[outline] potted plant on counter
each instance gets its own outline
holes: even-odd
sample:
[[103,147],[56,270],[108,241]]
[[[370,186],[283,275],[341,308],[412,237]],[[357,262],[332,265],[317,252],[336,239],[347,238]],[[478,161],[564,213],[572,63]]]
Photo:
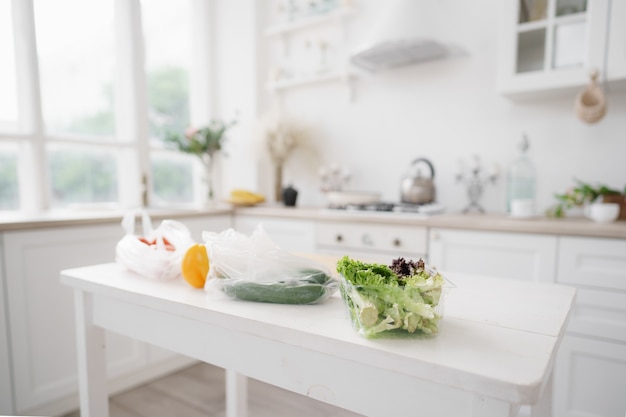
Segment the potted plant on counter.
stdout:
[[626,219],[626,186],[622,192],[602,184],[594,185],[579,180],[575,180],[577,185],[571,188],[563,194],[555,194],[558,203],[549,208],[545,214],[549,217],[563,218],[567,216],[568,212],[580,211],[581,216],[584,205],[594,202],[599,199],[603,202],[619,203],[621,207],[619,219],[621,220]]

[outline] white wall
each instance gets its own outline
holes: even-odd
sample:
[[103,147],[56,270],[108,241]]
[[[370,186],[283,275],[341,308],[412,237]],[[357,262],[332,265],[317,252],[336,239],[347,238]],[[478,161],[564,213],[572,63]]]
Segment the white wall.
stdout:
[[[477,154],[487,167],[499,164],[503,172],[516,155],[516,146],[523,132],[527,132],[531,142],[530,154],[536,165],[538,206],[543,209],[554,203],[553,194],[562,192],[574,184],[574,178],[592,182],[599,182],[622,189],[626,184],[626,91],[608,91],[608,115],[597,125],[586,125],[576,118],[573,109],[575,95],[513,102],[496,92],[497,50],[499,0],[441,0],[447,19],[441,26],[448,38],[464,47],[466,55],[393,70],[374,76],[363,74],[357,79],[354,101],[349,103],[344,85],[340,83],[315,84],[286,91],[282,97],[284,108],[314,128],[315,153],[299,152],[288,163],[286,175],[300,191],[298,205],[325,205],[317,176],[318,165],[335,162],[349,167],[354,174],[350,189],[378,191],[388,201],[399,201],[399,183],[413,159],[422,156],[429,158],[435,166],[438,200],[452,211],[461,210],[467,202],[464,187],[454,180],[460,158],[467,163]],[[250,131],[237,140],[248,150],[245,159],[229,160],[231,173],[233,164],[247,166],[240,181],[271,195],[271,170],[257,162]],[[356,48],[367,35],[385,3],[374,0],[356,1],[357,12],[347,24],[347,43]],[[262,54],[258,54],[257,65],[251,63],[242,80],[235,77],[241,68],[222,69],[230,74],[228,80],[234,89],[250,88],[248,77],[256,77],[259,94],[266,94],[262,88],[266,75]],[[497,184],[486,189],[482,203],[489,211],[505,211],[505,182],[502,176]],[[255,100],[256,117],[266,108],[269,98],[241,95],[241,100]],[[252,36],[248,25],[244,43],[257,41],[258,52],[267,47],[267,39]],[[235,32],[231,26],[228,38],[220,37],[221,45],[237,45]],[[232,100],[225,87],[219,91]]]

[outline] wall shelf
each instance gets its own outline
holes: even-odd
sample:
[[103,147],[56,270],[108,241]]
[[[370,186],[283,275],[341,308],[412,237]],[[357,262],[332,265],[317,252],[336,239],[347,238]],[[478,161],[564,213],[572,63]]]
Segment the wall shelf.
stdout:
[[322,74],[283,80],[272,82],[268,82],[265,87],[270,91],[275,91],[311,84],[332,81],[337,81],[348,78],[349,74],[346,72],[333,72]]
[[263,33],[268,39],[269,51],[274,52],[269,60],[271,76],[265,86],[270,93],[278,94],[290,89],[322,83],[335,82],[343,83],[348,87],[349,101],[353,100],[353,81],[355,77],[344,60],[347,60],[346,43],[346,20],[354,14],[354,9],[346,4],[322,13],[308,15],[268,26]]
[[310,16],[293,20],[293,21],[268,27],[265,31],[265,35],[269,37],[276,36],[283,36],[296,31],[309,28],[321,24],[329,23],[333,21],[341,21],[355,12],[350,8],[343,7],[324,13]]
[[354,74],[348,71],[334,71],[321,74],[282,80],[266,83],[266,89],[271,92],[278,93],[290,89],[314,84],[328,82],[342,82],[346,84],[349,90],[349,96],[351,101],[353,97],[353,83],[356,77]]

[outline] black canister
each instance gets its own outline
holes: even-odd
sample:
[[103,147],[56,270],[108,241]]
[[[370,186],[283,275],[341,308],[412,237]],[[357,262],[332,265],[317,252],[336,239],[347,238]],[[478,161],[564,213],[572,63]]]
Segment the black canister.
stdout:
[[282,199],[285,206],[290,206],[292,207],[296,205],[297,195],[298,195],[298,191],[290,185],[283,189],[282,195]]

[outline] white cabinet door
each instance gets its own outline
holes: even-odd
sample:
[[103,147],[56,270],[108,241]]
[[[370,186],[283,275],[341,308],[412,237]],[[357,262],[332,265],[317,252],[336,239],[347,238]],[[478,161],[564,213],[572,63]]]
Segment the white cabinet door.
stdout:
[[261,225],[270,238],[283,249],[293,252],[311,253],[315,251],[315,223],[311,220],[287,219],[277,219],[262,217],[243,215],[236,215],[234,221],[234,228],[238,231],[248,235],[252,233],[258,225]]
[[[78,389],[73,302],[72,290],[60,283],[59,272],[63,269],[113,261],[115,256],[115,246],[120,237],[120,227],[116,224],[99,226],[56,228],[34,231],[6,232],[4,236],[4,253],[8,311],[11,335],[11,348],[16,412],[23,413],[41,406],[76,394]],[[125,372],[142,367],[145,363],[145,347],[141,343],[107,332],[108,376],[113,378]]]
[[486,275],[505,278],[550,282],[554,280],[557,248],[557,240],[555,236],[528,234],[466,231],[434,228],[429,231],[429,263],[442,271]]
[[501,4],[502,9],[499,38],[498,87],[501,93],[513,98],[527,95],[548,94],[565,91],[574,92],[588,84],[590,70],[597,69],[602,76],[605,65],[605,52],[608,47],[607,20],[609,16],[610,0],[553,0],[547,1],[503,0]]
[[626,240],[616,239],[561,237],[559,244],[559,253],[557,282],[577,287],[577,295],[568,327],[568,332],[589,336],[601,337],[621,342],[626,344]]
[[607,76],[609,80],[626,80],[626,1],[620,0],[613,0],[611,4],[609,27],[609,46],[608,61]]
[[622,417],[626,412],[626,397],[625,393],[626,381],[626,344],[609,342],[590,338],[584,338],[566,334],[562,342],[555,366],[553,400],[553,417]]
[[0,415],[11,415],[15,413],[12,395],[10,358],[9,355],[9,341],[7,309],[5,302],[6,298],[5,289],[6,284],[5,282],[3,262],[3,235],[0,233]]
[[559,249],[557,282],[577,287],[577,296],[571,313],[566,335],[558,356],[555,369],[554,415],[567,417],[620,416],[626,412],[626,398],[623,393],[626,382],[626,240],[616,239],[561,237],[559,241]]
[[554,415],[568,417],[622,416],[626,411],[626,398],[623,393],[626,382],[626,240],[616,239],[561,237],[559,241],[559,250],[557,282],[577,287],[577,296],[571,313],[566,336],[558,356],[555,369]]

